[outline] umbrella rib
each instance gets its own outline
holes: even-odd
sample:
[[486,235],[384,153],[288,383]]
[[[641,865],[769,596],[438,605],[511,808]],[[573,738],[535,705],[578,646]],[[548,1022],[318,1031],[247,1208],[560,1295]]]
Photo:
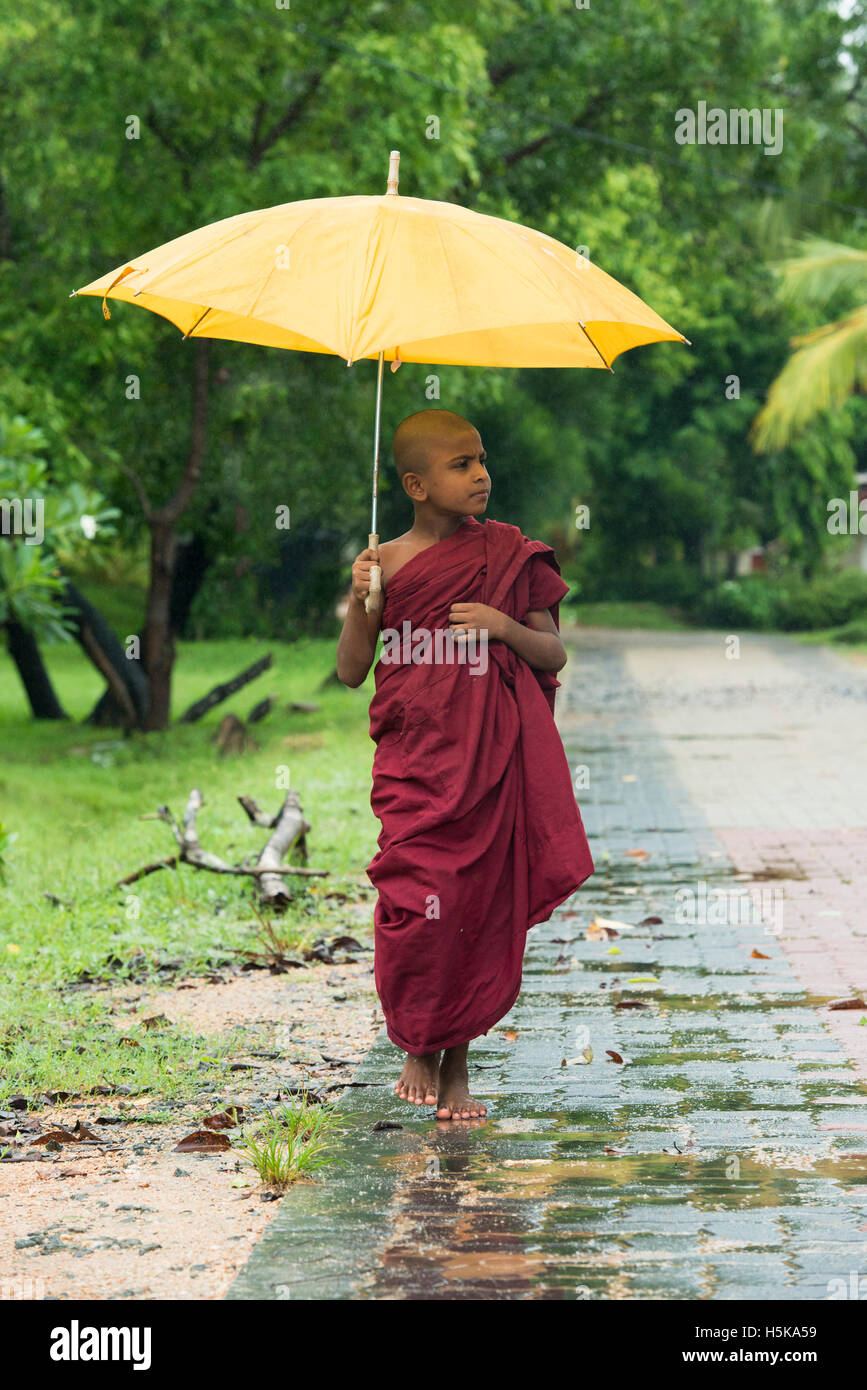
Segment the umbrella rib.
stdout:
[[613,369],[604,357],[604,356],[587,331],[583,322],[579,320],[578,322],[580,327],[596,352],[597,352],[606,368],[613,374]]
[[208,314],[212,312],[212,306],[208,306],[203,313],[193,326],[185,333],[183,335],[184,340],[193,335],[207,316]]

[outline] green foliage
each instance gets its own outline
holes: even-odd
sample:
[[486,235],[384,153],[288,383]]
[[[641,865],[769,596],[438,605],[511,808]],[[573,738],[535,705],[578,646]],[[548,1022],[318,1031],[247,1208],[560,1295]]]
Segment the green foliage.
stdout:
[[22,507],[20,518],[10,510],[10,533],[0,545],[0,627],[13,620],[49,640],[69,640],[70,611],[58,601],[64,587],[58,566],[79,555],[98,533],[101,538],[114,536],[113,520],[120,514],[117,508],[105,507],[98,491],[75,479],[59,477],[39,455],[46,443],[44,433],[20,416],[7,417],[0,412],[0,497],[11,507]]
[[697,617],[710,625],[796,631],[821,630],[851,623],[857,627],[867,619],[867,573],[852,569],[822,576],[809,583],[793,574],[779,579],[760,573],[735,580],[725,581],[703,596],[697,606]]
[[775,626],[776,607],[774,586],[762,576],[748,576],[739,580],[726,580],[702,596],[698,609],[698,620],[713,627],[743,628],[767,630]]
[[[777,298],[772,266],[796,234],[856,246],[859,226],[845,206],[863,203],[865,153],[841,48],[858,64],[859,7],[847,15],[794,0],[745,0],[733,10],[712,0],[631,0],[585,12],[556,0],[484,0],[463,9],[441,0],[358,6],[321,0],[314,14],[238,0],[145,0],[134,11],[117,1],[9,13],[0,35],[0,118],[7,133],[0,164],[0,405],[44,429],[53,467],[77,457],[94,469],[107,502],[120,508],[119,537],[138,551],[145,528],[124,464],[134,468],[156,506],[174,493],[189,446],[193,346],[157,316],[117,303],[106,323],[95,300],[68,300],[70,289],[188,230],[239,211],[292,200],[383,190],[388,149],[402,149],[401,191],[525,221],[576,247],[648,302],[694,344],[645,347],[617,358],[613,370],[525,372],[406,365],[385,380],[381,535],[406,530],[411,512],[391,470],[390,435],[402,416],[432,404],[458,410],[482,429],[494,482],[490,514],[538,535],[567,524],[576,499],[590,503],[593,524],[582,540],[581,566],[604,598],[606,582],[647,563],[699,572],[702,555],[781,537],[802,570],[818,569],[828,545],[824,503],[851,484],[864,401],[824,420],[799,445],[756,459],[747,435],[796,333],[815,326],[815,310]],[[213,342],[208,443],[203,480],[183,524],[201,534],[226,568],[207,581],[218,619],[198,608],[199,630],[259,630],[263,586],[248,586],[240,619],[219,598],[237,561],[262,573],[282,560],[274,507],[288,503],[298,535],[335,526],[334,569],[320,587],[347,580],[346,547],[361,549],[367,536],[374,363]],[[786,151],[770,160],[758,146],[677,146],[673,113],[701,97],[727,108],[777,104],[785,111]],[[268,621],[297,631],[327,599],[300,589]],[[851,264],[840,265],[836,288],[851,289]],[[140,399],[126,392],[131,374],[139,378]]]
[[847,644],[867,644],[867,617],[853,620],[846,624],[831,635],[831,641]]

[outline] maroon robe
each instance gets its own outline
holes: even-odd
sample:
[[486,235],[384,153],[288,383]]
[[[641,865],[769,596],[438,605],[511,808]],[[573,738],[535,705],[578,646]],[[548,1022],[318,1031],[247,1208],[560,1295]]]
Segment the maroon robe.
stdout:
[[[486,674],[454,661],[423,664],[378,660],[375,669],[376,692],[370,704],[370,735],[376,743],[371,804],[383,827],[367,874],[379,893],[375,911],[375,979],[390,1039],[406,1052],[422,1055],[481,1036],[510,1010],[520,992],[527,930],[543,921],[595,871],[575,796],[566,756],[553,716],[557,678],[532,668],[503,641],[490,640]],[[551,547],[525,537],[514,525],[468,517],[451,536],[415,554],[387,583],[381,629],[448,629],[450,606],[462,602],[487,604],[522,622],[528,612],[549,608],[559,629],[558,603],[568,592]]]

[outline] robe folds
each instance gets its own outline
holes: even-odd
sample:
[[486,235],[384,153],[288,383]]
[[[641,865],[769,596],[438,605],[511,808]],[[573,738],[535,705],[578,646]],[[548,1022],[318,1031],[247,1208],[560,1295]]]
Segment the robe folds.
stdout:
[[[375,743],[371,805],[381,824],[377,850],[366,873],[379,894],[374,913],[375,979],[390,1040],[407,1052],[420,1055],[467,1042],[484,1033],[510,1010],[520,991],[527,930],[542,922],[595,871],[561,738],[554,722],[555,675],[530,668],[504,641],[489,640],[486,672],[455,659],[426,662],[380,659],[375,666],[375,692],[370,705],[370,734]],[[469,517],[450,536],[417,553],[393,575],[385,589],[381,631],[448,630],[450,606],[460,602],[488,604],[522,623],[528,612],[549,608],[559,629],[559,602],[568,592],[552,549],[508,524]]]

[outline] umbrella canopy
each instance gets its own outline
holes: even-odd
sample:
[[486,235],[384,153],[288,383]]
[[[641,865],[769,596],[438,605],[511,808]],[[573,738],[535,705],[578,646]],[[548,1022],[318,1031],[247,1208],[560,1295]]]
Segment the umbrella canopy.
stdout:
[[570,248],[539,231],[448,203],[387,194],[311,199],[240,214],[192,231],[108,272],[74,293],[126,300],[164,316],[188,336],[224,339],[337,355],[350,362],[383,354],[386,361],[519,367],[607,367],[626,349],[659,341],[688,341],[632,292]]
[[[378,358],[370,550],[378,553],[377,510],[383,361],[408,362],[512,367],[610,367],[618,355],[630,348],[658,341],[688,341],[636,296],[582,256],[544,233],[453,204],[398,196],[399,151],[391,151],[386,195],[334,197],[300,201],[242,214],[197,229],[116,268],[72,294],[100,296],[108,319],[107,297],[136,304],[168,319],[188,337],[215,338],[341,356],[350,364],[361,358]],[[373,564],[366,607],[369,613],[381,606],[381,567]]]

